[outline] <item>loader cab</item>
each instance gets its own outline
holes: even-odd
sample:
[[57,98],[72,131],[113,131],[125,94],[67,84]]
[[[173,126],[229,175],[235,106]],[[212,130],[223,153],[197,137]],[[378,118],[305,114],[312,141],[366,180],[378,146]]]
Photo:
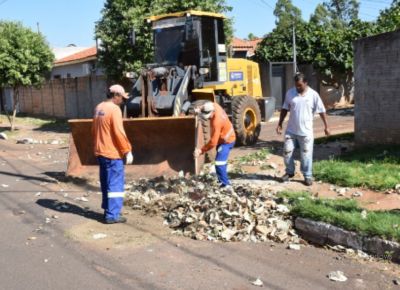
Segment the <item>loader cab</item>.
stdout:
[[154,44],[154,58],[155,63],[163,66],[172,65],[183,66],[195,65],[198,71],[204,78],[204,82],[225,82],[227,78],[226,59],[227,59],[223,23],[224,16],[219,14],[213,13],[194,11],[182,12],[150,17],[148,21],[152,25]]

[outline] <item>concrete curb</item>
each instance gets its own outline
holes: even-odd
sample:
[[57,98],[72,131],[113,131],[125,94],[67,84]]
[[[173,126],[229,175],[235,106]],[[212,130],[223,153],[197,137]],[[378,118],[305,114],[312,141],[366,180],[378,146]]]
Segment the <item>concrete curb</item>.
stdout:
[[400,243],[389,241],[376,237],[367,237],[323,222],[319,222],[300,217],[295,219],[295,228],[304,239],[310,242],[320,245],[338,245],[363,251],[377,258],[386,259],[399,263],[400,261]]

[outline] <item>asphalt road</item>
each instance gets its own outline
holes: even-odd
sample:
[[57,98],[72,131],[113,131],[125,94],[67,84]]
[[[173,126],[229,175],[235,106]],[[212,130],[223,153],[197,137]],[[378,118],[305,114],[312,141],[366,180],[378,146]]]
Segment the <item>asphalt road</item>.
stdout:
[[[264,283],[264,289],[389,289],[397,287],[392,282],[399,267],[390,263],[361,262],[329,250],[303,245],[300,251],[287,250],[284,245],[272,243],[221,243],[201,242],[173,236],[161,224],[161,219],[152,217],[139,218],[135,212],[127,210],[129,219],[126,225],[103,225],[96,220],[99,212],[100,196],[94,193],[96,188],[86,188],[63,182],[62,172],[65,168],[66,149],[59,146],[43,145],[17,145],[0,139],[0,257],[0,284],[2,289],[196,289],[257,289],[250,282],[259,277]],[[342,270],[349,279],[345,283],[333,282],[326,277],[329,271]],[[110,240],[101,242],[91,239],[92,233],[106,233]],[[268,124],[261,138],[265,142],[271,129]],[[88,196],[88,202],[77,201],[76,197]],[[337,118],[337,127],[349,120]],[[69,207],[64,209],[58,202],[62,202]]]

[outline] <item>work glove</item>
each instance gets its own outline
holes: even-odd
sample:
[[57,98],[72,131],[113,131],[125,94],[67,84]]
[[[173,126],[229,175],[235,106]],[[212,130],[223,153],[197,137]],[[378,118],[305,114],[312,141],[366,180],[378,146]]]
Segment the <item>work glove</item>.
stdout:
[[199,115],[201,111],[201,107],[195,107],[194,109],[194,113],[197,115]]
[[134,157],[132,153],[133,152],[128,152],[127,154],[126,152],[125,159],[125,164],[128,165],[132,164],[134,159]]
[[201,154],[202,153],[201,149],[196,148],[193,153],[194,158],[198,158]]

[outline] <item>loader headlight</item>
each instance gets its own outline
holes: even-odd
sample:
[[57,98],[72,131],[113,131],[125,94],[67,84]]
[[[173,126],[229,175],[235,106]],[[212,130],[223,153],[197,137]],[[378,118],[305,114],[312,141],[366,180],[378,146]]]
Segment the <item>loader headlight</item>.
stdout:
[[209,68],[203,68],[203,67],[199,69],[199,74],[201,75],[205,75],[209,73]]

